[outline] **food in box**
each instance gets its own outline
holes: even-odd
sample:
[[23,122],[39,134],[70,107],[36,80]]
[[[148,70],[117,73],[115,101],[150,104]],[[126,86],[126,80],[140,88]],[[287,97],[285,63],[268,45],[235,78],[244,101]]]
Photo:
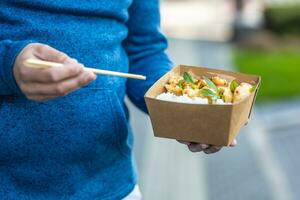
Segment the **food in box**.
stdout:
[[244,125],[248,121],[260,83],[260,77],[258,76],[200,67],[185,66],[181,65],[174,68],[155,83],[146,93],[145,98],[155,136],[180,140],[218,145],[229,145]]
[[240,101],[248,97],[251,93],[255,91],[256,85],[252,85],[248,83],[243,82],[239,84],[236,79],[229,82],[224,78],[220,78],[219,76],[214,76],[210,78],[203,76],[203,78],[196,78],[196,76],[189,72],[184,72],[183,75],[174,75],[170,77],[168,81],[165,85],[167,92],[158,95],[156,98],[160,100],[170,101],[183,103],[218,104],[228,104]]

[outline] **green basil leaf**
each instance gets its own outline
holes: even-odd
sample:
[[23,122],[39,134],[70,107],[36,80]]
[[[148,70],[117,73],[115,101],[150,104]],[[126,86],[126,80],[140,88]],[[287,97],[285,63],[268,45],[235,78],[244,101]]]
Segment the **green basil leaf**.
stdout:
[[194,89],[199,89],[197,85],[196,84],[192,84],[191,87]]
[[205,88],[203,89],[200,90],[200,91],[203,96],[207,97],[211,97],[215,99],[216,98],[217,100],[218,96],[219,95],[215,94],[217,93],[209,89]]
[[233,94],[235,90],[239,85],[238,82],[236,80],[232,80],[230,84],[230,89]]
[[205,76],[203,76],[203,78],[209,87],[216,93],[218,90],[217,86],[208,78]]
[[186,72],[184,72],[183,77],[186,82],[192,85],[194,85],[194,81],[190,73]]
[[183,87],[184,80],[180,80],[178,83],[178,85],[182,90],[184,86]]

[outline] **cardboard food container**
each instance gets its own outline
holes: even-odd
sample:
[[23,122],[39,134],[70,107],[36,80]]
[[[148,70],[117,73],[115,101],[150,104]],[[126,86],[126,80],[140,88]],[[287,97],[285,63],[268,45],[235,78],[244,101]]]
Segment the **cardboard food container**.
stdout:
[[[236,137],[240,130],[249,120],[251,113],[261,81],[261,77],[254,75],[250,75],[239,73],[200,67],[196,67],[180,65],[175,67],[169,72],[162,77],[149,89],[145,95],[145,100],[149,113],[155,137],[168,138],[185,141],[209,144],[224,146],[229,145]],[[198,77],[206,76],[210,78],[213,76],[218,76],[226,79],[229,81],[236,79],[239,83],[244,82],[257,85],[256,90],[246,98],[239,102],[231,104],[220,105],[200,104],[190,104],[165,101],[156,99],[157,95],[166,92],[164,86],[172,75],[181,75],[185,72],[191,72]]]

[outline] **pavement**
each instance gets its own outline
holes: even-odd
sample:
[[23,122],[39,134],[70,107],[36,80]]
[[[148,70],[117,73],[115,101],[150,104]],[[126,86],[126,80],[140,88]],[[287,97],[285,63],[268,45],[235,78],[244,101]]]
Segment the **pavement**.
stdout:
[[[238,142],[237,148],[224,148],[221,152],[211,155],[189,152],[185,146],[169,139],[154,138],[149,117],[142,113],[126,100],[131,112],[131,122],[135,135],[135,146],[134,150],[139,171],[139,183],[145,200],[199,200],[226,200],[231,199],[240,200],[295,200],[300,199],[300,179],[300,160],[298,156],[300,149],[300,98],[276,103],[256,106],[249,123],[241,132],[237,138]],[[182,64],[202,66],[225,69],[233,69],[231,58],[231,45],[227,43],[209,42],[203,42],[188,40],[170,40],[169,53],[176,64]]]

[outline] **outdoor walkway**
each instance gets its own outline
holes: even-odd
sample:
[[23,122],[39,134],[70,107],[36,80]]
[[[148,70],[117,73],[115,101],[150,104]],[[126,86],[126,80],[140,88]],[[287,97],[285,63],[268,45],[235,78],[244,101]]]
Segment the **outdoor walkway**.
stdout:
[[[252,118],[247,127],[242,130],[238,137],[238,146],[234,148],[225,148],[220,152],[214,155],[196,154],[189,152],[185,146],[169,139],[154,138],[149,118],[130,104],[131,119],[136,139],[135,152],[140,173],[139,182],[145,200],[225,200],[232,199],[253,200],[295,200],[300,199],[300,182],[299,178],[300,161],[298,154],[300,150],[300,101],[296,100],[268,105],[262,105],[255,108]],[[177,64],[199,65],[227,69],[233,68],[230,58],[231,48],[229,44],[178,40],[171,40],[169,53]]]

